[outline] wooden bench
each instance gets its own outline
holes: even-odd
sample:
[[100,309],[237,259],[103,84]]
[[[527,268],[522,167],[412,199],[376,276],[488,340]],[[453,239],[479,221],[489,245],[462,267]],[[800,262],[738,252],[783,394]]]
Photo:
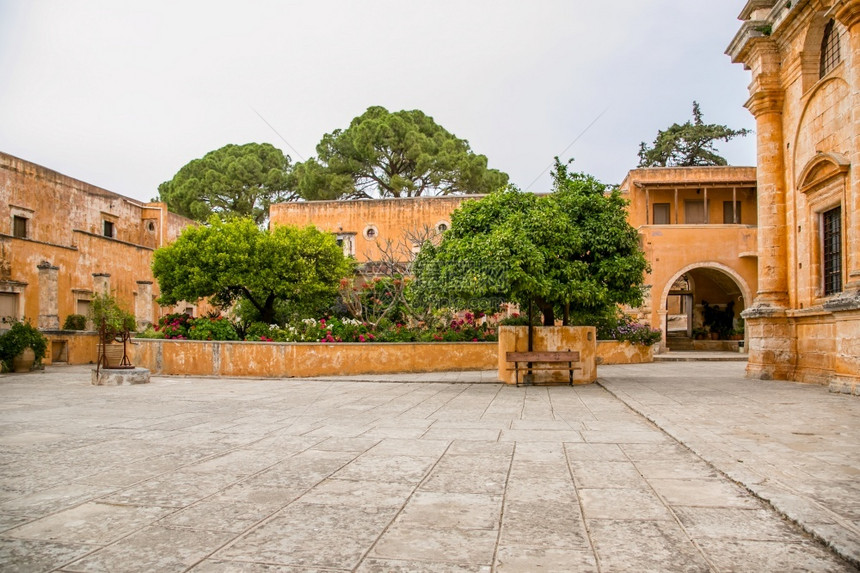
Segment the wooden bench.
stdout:
[[[506,352],[506,361],[514,363],[514,368],[507,368],[515,371],[515,380],[517,385],[520,386],[519,372],[521,363],[527,363],[524,369],[529,373],[536,370],[568,370],[570,385],[573,385],[574,370],[583,370],[578,366],[573,366],[580,361],[580,353],[577,351],[547,351],[543,352]],[[545,365],[539,366],[530,366],[527,364],[540,363]]]

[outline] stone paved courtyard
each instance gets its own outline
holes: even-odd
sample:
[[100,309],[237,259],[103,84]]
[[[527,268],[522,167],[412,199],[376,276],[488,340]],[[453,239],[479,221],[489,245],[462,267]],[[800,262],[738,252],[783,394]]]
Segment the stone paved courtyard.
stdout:
[[601,386],[518,388],[491,383],[487,373],[377,377],[370,380],[246,380],[155,377],[149,386],[91,387],[87,367],[50,367],[43,373],[0,376],[0,567],[4,571],[181,571],[210,572],[436,571],[440,572],[515,571],[855,571],[838,553],[857,561],[860,520],[858,425],[860,401],[817,386],[744,380],[739,363],[684,363],[600,368]]

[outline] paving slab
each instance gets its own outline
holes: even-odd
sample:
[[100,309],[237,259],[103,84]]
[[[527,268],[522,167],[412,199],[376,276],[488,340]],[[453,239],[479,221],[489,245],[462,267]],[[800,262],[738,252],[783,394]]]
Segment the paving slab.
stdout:
[[91,386],[88,368],[52,366],[40,373],[0,375],[0,571],[324,572],[741,571],[854,571],[859,513],[856,398],[829,393],[825,387],[747,381],[735,363],[684,363],[601,368],[601,385],[517,388],[489,382],[492,373],[279,380],[152,377],[148,385]]
[[[740,485],[854,563],[860,563],[860,447],[857,437],[860,426],[860,400],[853,396],[829,393],[828,387],[782,381],[761,381],[744,378],[744,364],[685,362],[644,365],[621,365],[601,367],[600,384],[632,409],[655,424],[725,476]],[[710,499],[724,505],[725,496],[711,487],[693,487],[694,482],[686,475],[671,492],[666,489],[673,482],[657,479],[651,480],[665,491],[667,499],[677,501],[680,497],[700,498],[702,505],[708,505]],[[794,555],[798,547],[790,546],[784,551],[771,550],[771,545],[754,544],[777,563]],[[624,445],[624,449],[632,458],[653,457],[658,453],[638,445]],[[640,463],[643,471],[653,473],[655,468],[646,461]],[[755,503],[747,500],[737,506],[749,509]],[[696,522],[696,517],[684,514],[683,520]],[[709,513],[693,512],[706,521]],[[738,546],[727,546],[727,551],[739,551]]]

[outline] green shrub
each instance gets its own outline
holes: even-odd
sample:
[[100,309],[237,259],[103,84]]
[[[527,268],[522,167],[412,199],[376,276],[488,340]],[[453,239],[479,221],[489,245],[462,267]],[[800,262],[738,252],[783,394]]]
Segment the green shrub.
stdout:
[[215,318],[206,317],[195,319],[190,321],[188,326],[187,335],[189,339],[196,340],[209,340],[222,341],[239,340],[239,337],[230,321],[223,317],[219,316]]
[[151,326],[142,332],[137,334],[135,338],[154,339],[164,339],[165,337],[163,332],[156,330]]
[[87,317],[83,315],[79,314],[71,314],[66,317],[63,326],[63,330],[86,330],[87,324]]
[[9,330],[0,336],[0,359],[7,370],[11,370],[11,363],[13,358],[17,356],[25,349],[29,347],[34,351],[36,364],[40,364],[46,353],[47,349],[47,338],[27,321],[15,321]]

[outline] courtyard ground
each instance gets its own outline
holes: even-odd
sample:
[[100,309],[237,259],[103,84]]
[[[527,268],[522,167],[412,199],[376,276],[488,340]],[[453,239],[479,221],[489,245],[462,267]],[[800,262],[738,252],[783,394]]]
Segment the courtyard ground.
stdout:
[[860,556],[860,399],[828,393],[826,387],[744,380],[742,363],[682,363],[599,367],[600,384],[579,387],[519,388],[495,384],[492,372],[298,380],[252,380],[155,377],[147,386],[91,387],[88,367],[50,367],[43,373],[0,376],[0,568],[4,571],[192,571],[196,572],[475,571],[852,571]]

